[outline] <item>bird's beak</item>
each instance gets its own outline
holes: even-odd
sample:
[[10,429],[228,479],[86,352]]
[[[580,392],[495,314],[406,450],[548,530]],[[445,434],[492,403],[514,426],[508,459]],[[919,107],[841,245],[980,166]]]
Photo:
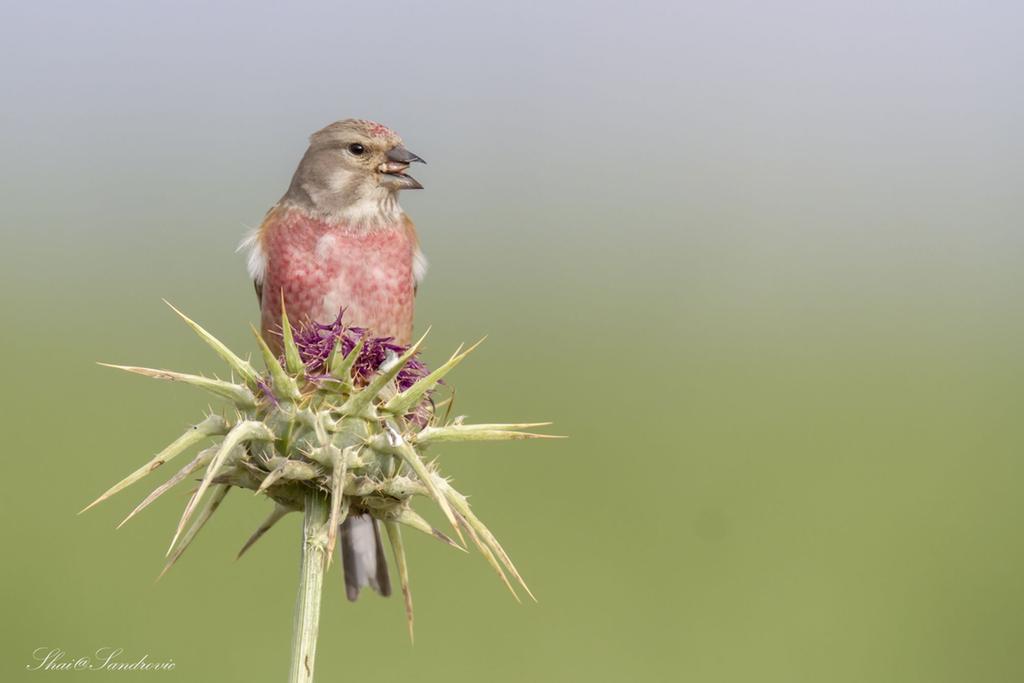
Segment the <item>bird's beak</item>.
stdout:
[[387,161],[381,164],[378,170],[384,175],[391,176],[386,184],[394,189],[422,189],[422,185],[416,180],[405,173],[411,163],[416,162],[427,163],[421,158],[400,145],[391,149],[386,155]]

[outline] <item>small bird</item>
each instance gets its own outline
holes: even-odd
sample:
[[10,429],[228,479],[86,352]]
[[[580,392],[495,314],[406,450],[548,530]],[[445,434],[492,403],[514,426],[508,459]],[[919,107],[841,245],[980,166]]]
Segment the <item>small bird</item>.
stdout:
[[[401,138],[387,126],[363,119],[345,119],[315,132],[284,196],[268,211],[261,225],[248,236],[239,247],[248,251],[248,267],[261,307],[261,327],[264,338],[276,354],[281,352],[280,320],[282,299],[292,324],[334,322],[343,308],[346,324],[367,328],[374,336],[393,337],[396,343],[407,345],[411,342],[415,293],[427,267],[413,223],[398,205],[398,192],[404,189],[421,189],[423,185],[405,173],[412,162],[426,162],[406,149]],[[342,525],[340,536],[347,597],[354,602],[363,586],[369,586],[385,597],[391,593],[391,587],[378,524],[371,516],[352,510]]]

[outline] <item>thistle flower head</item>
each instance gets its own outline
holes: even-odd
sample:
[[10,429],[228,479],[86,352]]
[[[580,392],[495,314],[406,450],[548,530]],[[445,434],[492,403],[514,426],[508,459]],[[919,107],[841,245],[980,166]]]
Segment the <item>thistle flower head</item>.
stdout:
[[201,473],[200,484],[187,503],[173,538],[165,571],[180,557],[232,487],[250,489],[275,501],[273,512],[241,549],[243,553],[287,513],[303,509],[311,491],[326,496],[330,507],[326,556],[330,562],[341,522],[350,514],[368,514],[384,523],[394,552],[411,628],[412,604],[400,526],[415,529],[463,550],[461,544],[423,519],[411,506],[417,496],[434,500],[462,544],[467,536],[514,594],[513,580],[533,597],[507,553],[458,492],[423,453],[439,442],[522,439],[546,436],[522,430],[547,424],[466,424],[459,418],[447,423],[424,406],[424,401],[447,373],[476,348],[460,349],[432,373],[417,358],[423,339],[407,348],[343,323],[342,314],[331,324],[311,324],[293,332],[285,314],[282,321],[283,358],[275,355],[257,333],[266,367],[261,373],[196,323],[175,309],[192,329],[227,362],[237,380],[231,381],[178,372],[128,366],[111,366],[135,373],[197,386],[227,401],[232,407],[227,416],[212,414],[195,424],[153,458],[92,502],[86,510],[139,480],[178,455],[206,440],[215,441],[137,505],[122,524],[190,475]]
[[[352,380],[358,385],[364,386],[389,357],[396,357],[407,351],[406,347],[396,344],[391,337],[375,337],[368,334],[366,329],[347,325],[343,321],[345,310],[341,310],[333,322],[326,324],[307,322],[294,333],[294,341],[306,369],[307,378],[323,377],[328,360],[337,347],[342,355],[349,355],[361,340],[363,348],[351,367]],[[399,372],[395,379],[398,390],[403,391],[427,375],[427,369],[416,353]]]

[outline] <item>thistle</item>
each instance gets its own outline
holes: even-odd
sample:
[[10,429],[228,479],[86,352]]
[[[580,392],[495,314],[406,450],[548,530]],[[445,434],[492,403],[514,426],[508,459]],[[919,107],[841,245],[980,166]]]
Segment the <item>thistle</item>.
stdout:
[[[105,365],[133,373],[199,387],[229,402],[226,415],[211,413],[82,510],[89,510],[205,440],[215,441],[134,507],[122,525],[184,479],[201,475],[173,535],[162,576],[181,557],[233,487],[248,489],[272,499],[274,508],[237,553],[241,556],[290,511],[304,512],[300,588],[296,606],[290,681],[312,681],[323,578],[334,553],[340,526],[348,514],[368,513],[383,524],[391,546],[403,596],[410,638],[413,633],[413,608],[402,528],[413,529],[463,551],[468,538],[518,600],[517,587],[534,597],[503,547],[450,482],[424,454],[435,443],[557,437],[522,431],[551,423],[497,424],[465,424],[461,418],[441,418],[431,396],[443,379],[479,345],[459,349],[437,369],[429,373],[417,357],[424,338],[405,348],[338,321],[328,325],[312,324],[294,332],[285,312],[282,317],[283,357],[277,357],[254,329],[266,370],[261,372],[176,308],[175,312],[230,366],[232,380],[131,366]],[[416,495],[432,499],[451,526],[455,538],[433,527],[411,507]]]

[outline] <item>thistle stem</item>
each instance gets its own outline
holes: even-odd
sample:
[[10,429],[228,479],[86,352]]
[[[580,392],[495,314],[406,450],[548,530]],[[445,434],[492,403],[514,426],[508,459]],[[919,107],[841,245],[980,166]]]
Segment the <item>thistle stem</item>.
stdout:
[[327,565],[328,526],[330,507],[327,495],[316,491],[306,493],[303,533],[300,580],[293,625],[292,658],[288,683],[312,683],[313,679],[323,583]]

